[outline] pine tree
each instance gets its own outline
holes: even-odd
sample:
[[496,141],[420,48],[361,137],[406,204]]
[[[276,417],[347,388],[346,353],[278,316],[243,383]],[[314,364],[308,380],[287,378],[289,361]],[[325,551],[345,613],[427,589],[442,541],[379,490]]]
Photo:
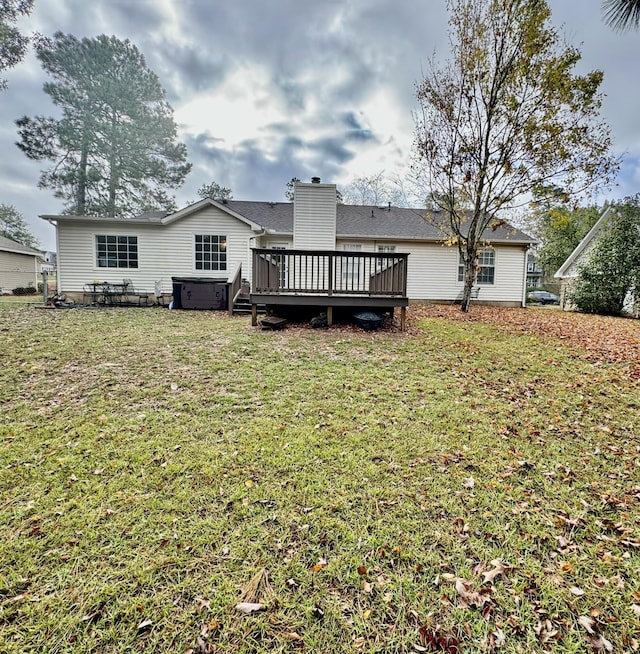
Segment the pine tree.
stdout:
[[106,215],[132,215],[153,208],[171,209],[175,205],[166,191],[181,185],[192,166],[186,162],[186,147],[177,141],[177,130],[172,111],[158,77],[147,67],[144,57],[132,43],[103,35],[90,39],[57,33],[53,41],[39,45],[37,54],[43,68],[52,79],[44,85],[44,91],[63,112],[59,120],[42,116],[20,118],[17,122],[20,136],[19,146],[30,159],[51,161],[53,165],[42,173],[39,184],[43,188],[53,189],[56,196],[64,201],[66,213]]

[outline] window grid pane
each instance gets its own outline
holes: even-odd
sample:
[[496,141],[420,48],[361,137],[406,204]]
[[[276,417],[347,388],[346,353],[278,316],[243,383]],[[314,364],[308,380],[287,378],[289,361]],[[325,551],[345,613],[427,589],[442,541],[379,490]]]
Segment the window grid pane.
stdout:
[[224,271],[227,267],[227,258],[226,251],[227,245],[226,240],[226,236],[212,235],[195,235],[195,270]]
[[115,268],[138,268],[138,259],[137,236],[100,235],[96,235],[96,259],[98,267]]
[[[491,249],[481,249],[478,254],[476,279],[476,283],[481,284],[495,284],[495,251]],[[458,268],[458,282],[464,282],[464,264],[460,261]]]

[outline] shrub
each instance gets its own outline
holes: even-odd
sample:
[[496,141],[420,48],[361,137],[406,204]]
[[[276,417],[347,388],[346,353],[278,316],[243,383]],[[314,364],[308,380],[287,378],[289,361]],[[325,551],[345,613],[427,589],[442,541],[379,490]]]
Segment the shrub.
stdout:
[[620,315],[623,311],[625,300],[629,293],[640,290],[640,209],[638,198],[634,198],[617,208],[606,227],[603,235],[596,243],[586,263],[580,267],[577,280],[567,295],[568,299],[581,311],[606,315]]
[[32,286],[25,287],[17,287],[12,290],[12,294],[20,296],[29,295],[33,295],[37,293],[37,290]]

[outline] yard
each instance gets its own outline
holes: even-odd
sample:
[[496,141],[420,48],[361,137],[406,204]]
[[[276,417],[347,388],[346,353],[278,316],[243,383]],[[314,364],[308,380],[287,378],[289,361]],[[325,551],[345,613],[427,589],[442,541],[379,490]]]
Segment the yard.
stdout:
[[640,323],[538,309],[501,311],[474,307],[469,318],[447,308],[410,309],[410,331],[366,333],[349,328],[320,331],[298,328],[263,333],[225,314],[144,309],[50,311],[4,305],[0,311],[0,649],[6,653],[225,652],[640,652]]

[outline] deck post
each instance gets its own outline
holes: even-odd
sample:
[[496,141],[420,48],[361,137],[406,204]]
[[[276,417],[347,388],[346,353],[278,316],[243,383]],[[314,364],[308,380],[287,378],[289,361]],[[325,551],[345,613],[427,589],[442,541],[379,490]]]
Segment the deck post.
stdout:
[[327,310],[327,323],[328,327],[332,327],[333,317],[333,307],[328,305]]
[[251,323],[253,327],[257,326],[257,305],[256,303],[252,303],[251,310]]
[[401,326],[401,331],[404,332],[406,327],[406,307],[402,305],[401,310],[401,322],[400,320]]

